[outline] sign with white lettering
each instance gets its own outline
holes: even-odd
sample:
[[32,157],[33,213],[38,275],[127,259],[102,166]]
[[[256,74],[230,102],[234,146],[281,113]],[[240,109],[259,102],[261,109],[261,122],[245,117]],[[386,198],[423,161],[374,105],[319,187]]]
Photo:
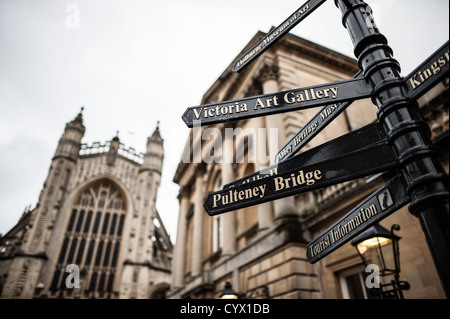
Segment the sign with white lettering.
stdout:
[[426,60],[405,78],[404,88],[407,95],[412,99],[417,99],[430,90],[449,73],[449,43],[448,41],[442,46]]
[[327,0],[310,0],[306,2],[296,11],[284,21],[278,27],[274,29],[270,32],[262,39],[255,45],[240,57],[234,65],[232,70],[235,72],[239,72],[252,61],[265,51],[285,34],[289,32],[295,26],[323,3]]
[[328,104],[367,98],[371,95],[372,89],[370,85],[363,79],[349,79],[351,80],[340,81],[303,88],[290,90],[240,99],[193,107],[188,108],[183,115],[182,118],[188,127],[193,127],[196,120],[199,125],[208,125],[268,115],[285,112],[298,110],[321,106]]
[[[287,160],[293,156],[304,146],[311,140],[324,128],[347,108],[353,101],[346,101],[346,102],[327,105],[320,110],[295,136],[282,147],[275,157],[275,163]],[[358,78],[362,77],[362,71],[360,71],[352,78]]]
[[235,187],[282,173],[303,166],[325,162],[330,162],[343,156],[347,156],[351,154],[383,145],[387,145],[386,137],[383,129],[379,122],[375,122],[364,127],[346,134],[302,153],[287,160],[275,164],[227,184],[223,185],[223,189]]
[[396,158],[389,145],[379,145],[375,147],[355,153],[342,155],[342,157],[328,161],[308,165],[301,167],[297,167],[283,173],[274,174],[263,179],[239,186],[209,193],[203,205],[207,213],[211,216],[262,203],[333,185],[387,170],[396,166]]
[[406,192],[407,187],[403,175],[399,174],[368,197],[322,234],[310,242],[307,246],[307,257],[310,263],[315,263],[343,245],[373,225],[379,222],[411,201]]

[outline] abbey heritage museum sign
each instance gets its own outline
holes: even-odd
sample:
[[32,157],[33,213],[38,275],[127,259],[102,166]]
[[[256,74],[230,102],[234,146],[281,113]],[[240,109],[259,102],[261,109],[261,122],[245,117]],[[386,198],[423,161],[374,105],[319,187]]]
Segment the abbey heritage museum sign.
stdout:
[[[446,77],[449,72],[449,46],[448,41],[406,77],[400,77],[400,64],[394,59],[387,40],[375,27],[370,7],[361,0],[335,0],[336,6],[341,10],[344,25],[348,31],[355,47],[355,54],[361,69],[352,79],[252,97],[187,108],[182,117],[187,126],[208,125],[316,107],[323,107],[276,155],[275,164],[226,185],[221,190],[208,194],[204,203],[205,210],[211,216],[333,185],[377,173],[392,171],[395,177],[372,194],[319,236],[307,245],[307,258],[311,263],[315,263],[367,229],[409,203],[410,212],[419,218],[443,286],[448,296],[449,278],[449,234],[448,230],[449,204],[448,177],[437,156],[437,152],[428,137],[429,127],[419,116],[417,100]],[[369,97],[378,106],[378,121],[297,155],[294,155],[354,101]],[[312,0],[306,2],[279,26],[271,31],[238,59],[233,68],[238,73],[324,2],[326,0]]]
[[[320,110],[287,144],[280,149],[275,158],[275,163],[286,160],[294,155],[323,129],[347,108],[353,101],[349,100],[342,103],[336,103],[331,105],[327,105]],[[362,72],[360,70],[353,78],[358,78],[362,76]]]

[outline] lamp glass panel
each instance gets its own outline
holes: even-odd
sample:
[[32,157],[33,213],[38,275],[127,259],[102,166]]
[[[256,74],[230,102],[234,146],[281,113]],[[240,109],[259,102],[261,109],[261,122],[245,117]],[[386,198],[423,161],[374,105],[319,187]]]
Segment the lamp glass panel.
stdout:
[[[389,262],[393,261],[391,239],[383,237],[373,237],[375,238],[370,238],[358,244],[357,243],[357,248],[360,253],[363,257],[367,265],[370,264],[374,264],[378,266],[382,270],[384,270],[384,264],[380,253],[383,253],[383,258],[384,256],[386,262],[386,255],[390,255],[388,256]],[[382,251],[378,248],[381,247]]]
[[238,296],[234,294],[226,294],[224,295],[223,295],[219,298],[224,299],[238,299]]
[[386,270],[390,270],[395,271],[396,269],[394,256],[393,245],[391,244],[387,244],[389,245],[385,245],[381,246],[381,249],[385,263]]

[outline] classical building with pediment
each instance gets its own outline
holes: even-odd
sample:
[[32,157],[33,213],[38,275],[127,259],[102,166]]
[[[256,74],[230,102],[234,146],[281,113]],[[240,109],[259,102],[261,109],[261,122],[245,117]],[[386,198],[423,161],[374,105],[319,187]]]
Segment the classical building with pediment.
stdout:
[[[203,205],[207,195],[234,181],[274,164],[277,151],[297,134],[316,115],[320,108],[312,108],[209,125],[194,127],[191,131],[174,177],[174,182],[180,186],[179,197],[180,208],[173,267],[173,284],[168,296],[172,298],[219,298],[226,284],[243,298],[371,298],[364,280],[368,274],[355,248],[349,242],[318,262],[311,265],[306,256],[308,243],[326,230],[372,193],[393,177],[392,171],[374,174],[342,183],[212,216],[206,213]],[[239,73],[232,72],[232,67],[239,57],[262,39],[265,34],[259,31],[241,53],[207,90],[200,104],[209,105],[223,101],[228,101],[350,79],[359,71],[356,60],[291,34],[286,35]],[[418,219],[411,214],[406,205],[379,223],[389,230],[393,224],[399,224],[401,278],[410,284],[410,289],[403,291],[405,298],[446,298]],[[448,77],[419,99],[420,112],[430,127],[431,139],[442,152],[441,159],[448,173]],[[301,153],[377,121],[377,108],[369,98],[354,102],[344,110],[302,149]],[[216,112],[238,112],[233,103],[229,110],[214,109],[205,116],[215,116]],[[232,194],[223,201],[238,201],[240,194]],[[256,197],[262,190],[255,190]]]

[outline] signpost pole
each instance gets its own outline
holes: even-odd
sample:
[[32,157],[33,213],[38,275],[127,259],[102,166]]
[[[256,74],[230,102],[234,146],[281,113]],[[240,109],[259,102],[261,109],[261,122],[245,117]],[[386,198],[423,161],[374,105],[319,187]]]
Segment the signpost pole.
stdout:
[[374,23],[370,8],[363,0],[334,0],[342,13],[342,21],[349,33],[354,45],[354,52],[364,76],[374,89],[372,100],[378,107],[378,120],[382,123],[389,142],[398,159],[399,167],[404,176],[407,183],[407,192],[411,199],[410,212],[419,219],[446,295],[449,296],[449,202],[448,177],[439,159],[438,151],[432,144],[428,125],[421,119],[417,102],[409,99],[402,88],[403,80],[400,74],[400,65],[392,56],[392,49],[388,46],[386,38],[380,33]]

